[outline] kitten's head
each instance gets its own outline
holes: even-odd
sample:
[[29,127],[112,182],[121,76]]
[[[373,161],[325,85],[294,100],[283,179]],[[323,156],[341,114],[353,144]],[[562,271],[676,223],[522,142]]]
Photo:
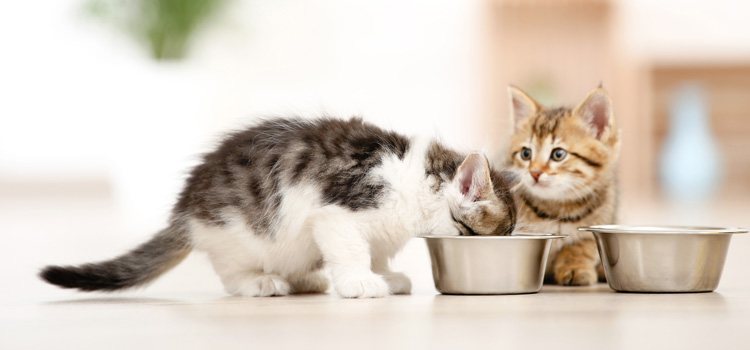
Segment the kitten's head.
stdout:
[[516,219],[516,207],[509,188],[513,185],[512,181],[517,177],[512,174],[496,171],[490,168],[487,158],[481,153],[471,153],[463,161],[456,171],[449,188],[448,193],[450,211],[452,216],[453,224],[461,235],[508,235],[514,230]]
[[510,148],[510,166],[520,177],[520,190],[529,195],[546,200],[573,200],[587,195],[611,181],[613,165],[616,161],[619,151],[619,134],[614,121],[610,100],[605,90],[600,87],[592,91],[575,109],[561,108],[545,108],[519,89],[514,87],[509,87],[511,103],[511,116],[514,127],[514,133]]

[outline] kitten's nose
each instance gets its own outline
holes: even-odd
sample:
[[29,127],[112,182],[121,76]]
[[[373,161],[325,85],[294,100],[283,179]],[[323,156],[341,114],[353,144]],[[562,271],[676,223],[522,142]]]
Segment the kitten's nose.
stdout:
[[541,177],[542,172],[540,171],[530,171],[531,176],[534,178],[535,182],[538,182],[540,175]]

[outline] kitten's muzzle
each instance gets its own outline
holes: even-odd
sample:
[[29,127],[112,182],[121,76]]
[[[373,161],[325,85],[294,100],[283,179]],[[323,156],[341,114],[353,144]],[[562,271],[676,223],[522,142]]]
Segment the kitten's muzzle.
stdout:
[[539,179],[543,172],[541,171],[530,171],[530,175],[531,175],[535,182],[536,183],[540,182],[539,181]]

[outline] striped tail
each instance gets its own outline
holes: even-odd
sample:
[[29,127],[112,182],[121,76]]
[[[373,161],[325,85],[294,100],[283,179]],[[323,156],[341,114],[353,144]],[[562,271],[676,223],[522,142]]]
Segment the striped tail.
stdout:
[[149,283],[181,262],[189,253],[192,249],[188,232],[181,223],[173,223],[173,225],[157,233],[153,238],[127,253],[114,259],[97,263],[91,263],[78,266],[47,266],[38,275],[47,282],[63,288],[73,288],[83,291],[114,291],[143,285]]

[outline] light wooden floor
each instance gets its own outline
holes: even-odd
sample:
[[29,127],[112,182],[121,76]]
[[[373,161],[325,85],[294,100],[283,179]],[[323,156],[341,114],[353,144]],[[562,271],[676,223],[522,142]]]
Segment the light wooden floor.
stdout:
[[[82,294],[50,287],[37,280],[34,273],[43,265],[77,263],[109,258],[148,238],[150,231],[133,233],[133,227],[120,217],[110,198],[104,195],[42,196],[0,195],[0,231],[5,239],[0,247],[0,270],[4,276],[0,289],[0,349],[36,348],[119,349],[150,348],[352,348],[356,349],[385,348],[492,348],[515,349],[564,348],[583,349],[750,349],[750,235],[736,236],[732,242],[722,281],[716,292],[695,294],[636,294],[614,293],[605,284],[581,288],[545,286],[539,294],[506,296],[445,296],[437,294],[432,285],[426,251],[422,241],[412,240],[394,264],[413,278],[415,294],[370,300],[343,300],[331,295],[317,295],[268,298],[240,298],[226,296],[204,257],[194,253],[182,264],[147,289],[114,294]],[[621,222],[637,224],[657,223],[749,226],[748,203],[744,200],[727,201],[699,210],[664,206],[653,202],[625,202]],[[159,222],[138,224],[157,229]]]

